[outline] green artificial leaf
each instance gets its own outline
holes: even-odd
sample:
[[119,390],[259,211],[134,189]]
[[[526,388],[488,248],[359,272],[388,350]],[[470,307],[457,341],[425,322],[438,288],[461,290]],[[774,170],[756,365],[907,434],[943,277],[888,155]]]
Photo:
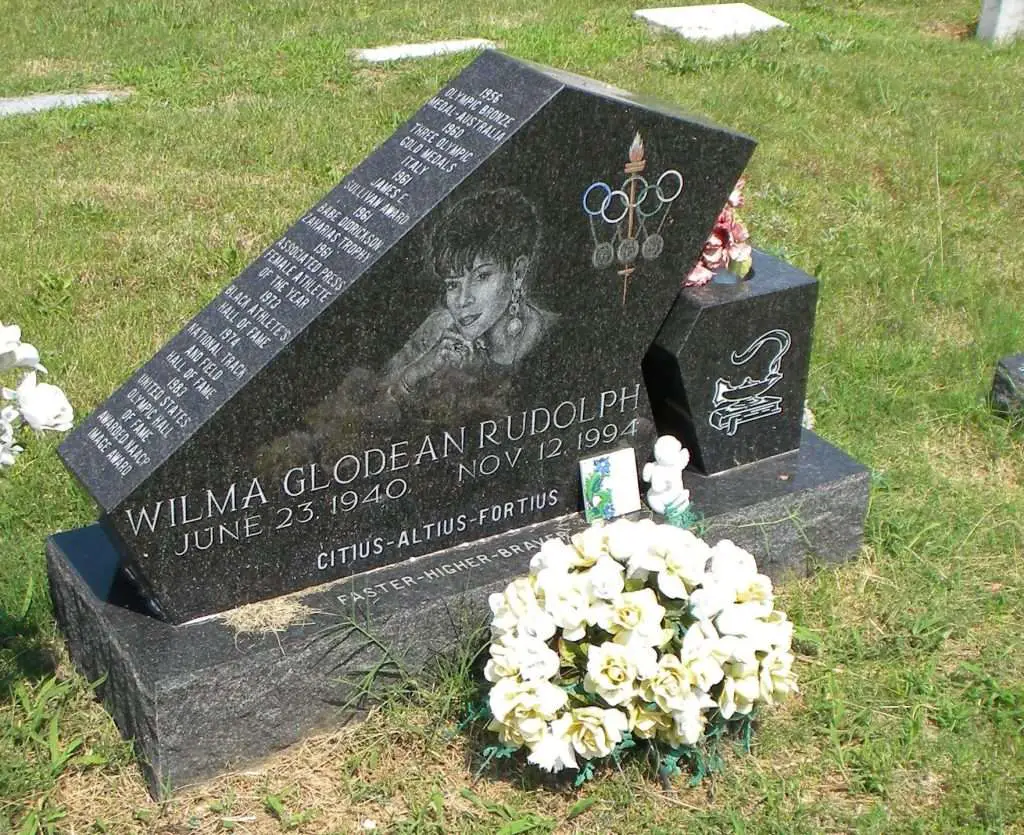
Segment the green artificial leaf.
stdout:
[[594,777],[595,769],[594,764],[592,760],[586,760],[574,780],[574,787],[579,788],[586,782]]

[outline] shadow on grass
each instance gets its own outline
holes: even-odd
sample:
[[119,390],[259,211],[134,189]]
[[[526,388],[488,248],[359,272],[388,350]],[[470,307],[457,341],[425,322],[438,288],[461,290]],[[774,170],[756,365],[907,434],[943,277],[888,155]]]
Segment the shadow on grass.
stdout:
[[36,623],[28,617],[27,612],[14,615],[0,609],[0,698],[8,699],[16,683],[23,680],[36,681],[53,674],[57,668],[58,658],[47,636],[43,634]]

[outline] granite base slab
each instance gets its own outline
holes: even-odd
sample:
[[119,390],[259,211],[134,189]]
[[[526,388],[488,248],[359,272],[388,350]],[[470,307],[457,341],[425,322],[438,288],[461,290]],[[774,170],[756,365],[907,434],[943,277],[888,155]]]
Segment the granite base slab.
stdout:
[[[48,568],[56,615],[75,663],[91,681],[107,676],[99,692],[122,733],[134,740],[145,778],[155,796],[256,761],[315,732],[337,727],[360,714],[361,675],[389,660],[388,670],[421,671],[486,619],[488,595],[527,570],[530,557],[547,537],[570,535],[585,526],[581,515],[571,515],[324,585],[290,597],[309,609],[304,617],[276,634],[238,633],[220,616],[177,626],[155,619],[121,574],[116,550],[99,524],[55,535],[47,541]],[[713,477],[685,476],[696,505],[704,512],[710,541],[728,537],[750,549],[773,580],[855,556],[860,545],[868,490],[868,470],[813,434],[806,432],[801,450]]]
[[695,508],[703,513],[706,526],[705,538],[711,543],[727,537],[754,554],[762,571],[778,583],[790,575],[806,575],[817,565],[841,562],[855,557],[862,544],[871,475],[867,468],[811,431],[803,429],[799,449],[711,476],[686,472],[683,479]]

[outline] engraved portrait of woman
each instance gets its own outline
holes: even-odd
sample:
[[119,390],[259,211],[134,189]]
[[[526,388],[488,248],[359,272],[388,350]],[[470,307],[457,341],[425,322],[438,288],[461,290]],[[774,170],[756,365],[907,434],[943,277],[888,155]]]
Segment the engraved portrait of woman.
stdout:
[[463,387],[468,380],[477,385],[497,384],[512,377],[534,349],[540,344],[558,317],[530,299],[529,290],[537,259],[540,225],[535,208],[518,190],[507,188],[475,193],[457,202],[434,227],[427,246],[428,275],[439,282],[440,302],[388,363],[385,376],[388,395],[401,402],[448,387]]
[[423,426],[460,424],[509,412],[513,379],[549,334],[558,317],[530,298],[540,243],[540,221],[534,205],[517,189],[503,188],[474,193],[456,202],[435,224],[424,245],[423,279],[436,286],[436,302],[382,369],[359,366],[349,369],[333,391],[305,414],[302,427],[276,439],[257,456],[261,470],[270,471],[295,460],[329,460],[349,447],[353,438],[369,428],[389,426],[402,419]]

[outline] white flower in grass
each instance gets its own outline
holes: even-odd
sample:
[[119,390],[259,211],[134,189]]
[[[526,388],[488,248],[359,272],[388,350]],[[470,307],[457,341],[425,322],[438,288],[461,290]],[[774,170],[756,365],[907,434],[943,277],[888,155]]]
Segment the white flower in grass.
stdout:
[[672,527],[674,533],[665,535],[656,546],[662,553],[664,566],[658,573],[657,580],[659,590],[668,597],[684,600],[688,598],[690,593],[703,582],[710,549],[705,543],[690,532]]
[[601,558],[586,572],[582,572],[580,576],[588,582],[592,597],[602,600],[611,600],[623,592],[625,580],[623,567],[611,557],[606,556]]
[[596,622],[606,631],[614,635],[616,643],[650,647],[659,646],[666,640],[666,631],[662,626],[662,620],[665,614],[665,608],[658,603],[654,589],[645,588],[634,592],[626,592],[596,608]]
[[659,709],[649,709],[644,702],[634,700],[626,705],[629,721],[628,729],[636,736],[645,739],[652,739],[661,732],[669,731],[673,724],[670,716]]
[[553,569],[544,569],[536,577],[537,588],[543,599],[544,610],[556,626],[562,629],[562,636],[569,641],[579,641],[585,636],[586,630],[591,623],[591,602],[589,585],[583,574],[566,572]]
[[553,732],[570,739],[575,752],[586,759],[606,757],[621,740],[628,727],[628,717],[622,710],[594,707],[576,708],[553,723]]
[[510,727],[509,736],[514,739],[521,739],[529,745],[538,741],[547,729],[547,725],[566,704],[567,694],[560,688],[548,681],[542,680],[520,682],[514,679],[507,678],[497,681],[489,695],[489,705],[496,721]]
[[492,634],[498,636],[508,633],[526,634],[540,640],[546,640],[553,636],[556,628],[554,623],[544,611],[537,597],[533,577],[519,577],[507,586],[504,592],[494,593],[489,596],[488,601],[493,615],[491,625]]
[[728,719],[735,715],[746,715],[750,713],[760,694],[760,683],[757,674],[739,678],[727,676],[723,679],[721,692],[718,699],[718,706],[723,718]]
[[576,549],[557,538],[545,540],[537,553],[530,559],[530,574],[536,576],[542,569],[553,568],[557,570],[567,571],[576,564],[578,557]]
[[556,772],[568,768],[577,768],[577,763],[571,739],[568,732],[573,720],[569,714],[563,714],[552,722],[539,741],[531,745],[531,752],[527,760],[548,772]]
[[35,370],[46,373],[45,369],[40,363],[38,350],[30,344],[21,342],[21,329],[16,325],[5,326],[0,323],[0,373],[17,367]]
[[14,400],[22,418],[36,432],[47,430],[64,432],[70,430],[73,424],[73,408],[61,389],[54,385],[37,383],[36,372],[32,371],[25,375],[16,390],[3,389],[3,396],[9,400]]
[[588,651],[587,670],[584,680],[584,687],[587,692],[597,694],[611,705],[619,705],[628,701],[635,695],[637,688],[637,679],[653,675],[657,668],[657,656],[652,647],[627,647],[610,641],[600,645],[592,645]]
[[21,446],[13,444],[0,444],[0,468],[13,466],[16,461],[17,457],[23,450]]
[[759,676],[760,696],[767,704],[772,705],[776,700],[785,698],[791,694],[798,692],[795,675],[792,669],[795,658],[788,652],[773,650],[761,659]]

